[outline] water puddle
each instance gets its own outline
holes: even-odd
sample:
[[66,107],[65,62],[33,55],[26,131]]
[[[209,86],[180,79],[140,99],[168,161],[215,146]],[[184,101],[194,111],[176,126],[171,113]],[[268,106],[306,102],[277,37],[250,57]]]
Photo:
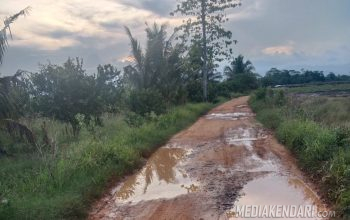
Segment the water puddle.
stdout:
[[[233,146],[242,146],[248,151],[249,155],[243,160],[241,164],[237,164],[235,168],[236,171],[242,170],[252,172],[261,172],[265,171],[268,172],[277,171],[278,167],[272,159],[262,159],[257,153],[254,148],[255,141],[262,140],[267,138],[266,134],[264,134],[263,130],[258,128],[241,128],[243,127],[235,129],[231,129],[225,132],[225,140],[226,144]],[[274,157],[271,153],[267,157]]]
[[[312,189],[308,187],[306,183],[297,177],[291,177],[274,174],[270,174],[266,176],[249,182],[243,189],[243,196],[235,203],[235,207],[227,215],[232,219],[255,219],[253,218],[243,218],[233,217],[237,212],[237,208],[257,206],[261,211],[264,207],[283,206],[286,208],[301,207],[306,209],[315,205],[322,208],[320,200],[317,195]],[[288,216],[283,216],[285,218],[277,218],[282,217],[277,215],[275,219],[299,219],[292,215],[289,215],[294,218],[288,218]],[[306,216],[302,219],[313,219],[311,220],[321,219],[310,216]],[[270,218],[258,218],[261,219],[272,219]],[[252,215],[247,217],[253,217]]]
[[120,185],[114,189],[115,200],[119,203],[137,203],[141,201],[145,201],[159,199],[163,198],[167,199],[176,197],[180,195],[195,192],[199,190],[199,184],[191,180],[183,169],[181,169],[182,160],[191,152],[181,148],[171,148],[163,147],[154,153],[149,159],[144,168],[137,173],[129,177]]
[[[243,146],[247,150],[248,154],[243,157],[241,163],[236,166],[233,172],[250,172],[255,173],[267,172],[264,176],[256,179],[248,183],[243,189],[242,197],[234,205],[234,207],[267,207],[277,206],[294,207],[303,207],[308,208],[314,205],[320,207],[321,202],[316,193],[299,178],[295,177],[284,169],[275,155],[270,152],[266,152],[262,155],[258,154],[259,150],[259,146],[254,142],[268,138],[263,129],[255,128],[246,128],[242,127],[229,130],[225,134],[225,142],[233,147],[238,146]],[[232,209],[228,216],[231,219],[244,219],[242,218],[233,218],[231,214],[238,210]],[[289,219],[287,218],[279,218],[278,217],[273,219]],[[303,219],[318,219],[309,217]],[[272,219],[270,218],[258,218],[261,219]],[[245,219],[255,219],[249,217]]]
[[254,116],[254,114],[246,112],[237,112],[233,113],[213,113],[206,116],[206,119],[211,120],[230,120],[234,121],[239,120],[246,119]]
[[232,129],[228,130],[225,134],[225,142],[230,145],[242,145],[246,146],[251,149],[254,141],[261,139],[265,139],[267,137],[266,136],[262,134],[261,129],[249,128],[239,128],[237,129]]
[[247,105],[238,105],[240,106],[236,106],[236,108],[241,109],[249,108],[249,106]]

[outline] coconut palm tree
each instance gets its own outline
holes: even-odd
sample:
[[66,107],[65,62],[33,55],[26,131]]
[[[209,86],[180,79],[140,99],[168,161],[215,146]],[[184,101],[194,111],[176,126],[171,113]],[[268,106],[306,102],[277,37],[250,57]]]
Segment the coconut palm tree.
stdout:
[[129,28],[125,27],[127,33],[130,39],[134,64],[125,69],[131,83],[135,89],[151,89],[159,91],[163,96],[163,97],[169,101],[176,92],[181,84],[181,75],[179,69],[181,65],[181,59],[180,54],[183,48],[179,45],[172,46],[172,42],[175,36],[175,32],[167,39],[166,25],[158,25],[155,23],[151,26],[147,26],[146,30],[147,38],[146,49],[143,51],[138,41],[133,36]]
[[3,60],[4,54],[7,48],[7,31],[9,31],[9,33],[12,39],[12,35],[10,25],[21,16],[24,16],[28,14],[30,9],[30,7],[28,7],[9,17],[4,20],[4,26],[0,31],[0,64],[2,64]]
[[[0,128],[6,129],[10,133],[16,133],[23,137],[25,137],[30,143],[34,144],[35,142],[34,136],[32,132],[28,128],[17,121],[19,117],[19,109],[18,109],[15,101],[11,99],[9,95],[11,88],[11,86],[15,84],[17,79],[21,74],[23,72],[19,71],[13,76],[0,77]],[[21,16],[27,15],[30,8],[28,7],[9,17],[4,20],[4,27],[0,31],[0,65],[2,64],[5,53],[8,45],[7,38],[7,30],[12,38],[12,35],[10,25],[17,19]],[[0,153],[3,152],[0,148]]]
[[232,79],[238,74],[251,74],[253,73],[255,69],[253,65],[250,60],[244,61],[244,56],[242,55],[240,55],[234,59],[231,63],[230,66],[226,66],[224,70],[224,74],[227,76],[228,80]]

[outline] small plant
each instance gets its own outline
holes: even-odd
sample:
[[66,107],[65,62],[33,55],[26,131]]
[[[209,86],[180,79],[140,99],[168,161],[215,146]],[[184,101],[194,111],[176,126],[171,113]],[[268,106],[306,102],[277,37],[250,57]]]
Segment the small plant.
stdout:
[[260,88],[255,92],[255,96],[257,100],[265,100],[267,95],[267,89],[265,88]]

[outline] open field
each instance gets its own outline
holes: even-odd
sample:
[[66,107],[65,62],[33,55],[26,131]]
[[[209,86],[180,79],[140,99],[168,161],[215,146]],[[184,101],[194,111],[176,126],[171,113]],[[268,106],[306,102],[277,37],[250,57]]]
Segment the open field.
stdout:
[[323,94],[325,95],[330,94],[330,95],[338,93],[339,94],[344,93],[350,95],[350,83],[341,83],[337,84],[333,84],[313,85],[307,85],[296,87],[287,88],[286,91],[289,93],[316,93]]

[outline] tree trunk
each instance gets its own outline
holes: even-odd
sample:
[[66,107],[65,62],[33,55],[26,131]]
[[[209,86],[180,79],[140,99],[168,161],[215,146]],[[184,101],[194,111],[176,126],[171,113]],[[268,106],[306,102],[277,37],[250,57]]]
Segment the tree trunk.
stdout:
[[203,46],[202,50],[203,62],[202,72],[203,78],[203,96],[204,102],[207,102],[208,100],[208,77],[207,58],[207,43],[206,30],[207,26],[206,19],[206,13],[207,9],[206,0],[201,0],[201,17],[203,41]]

